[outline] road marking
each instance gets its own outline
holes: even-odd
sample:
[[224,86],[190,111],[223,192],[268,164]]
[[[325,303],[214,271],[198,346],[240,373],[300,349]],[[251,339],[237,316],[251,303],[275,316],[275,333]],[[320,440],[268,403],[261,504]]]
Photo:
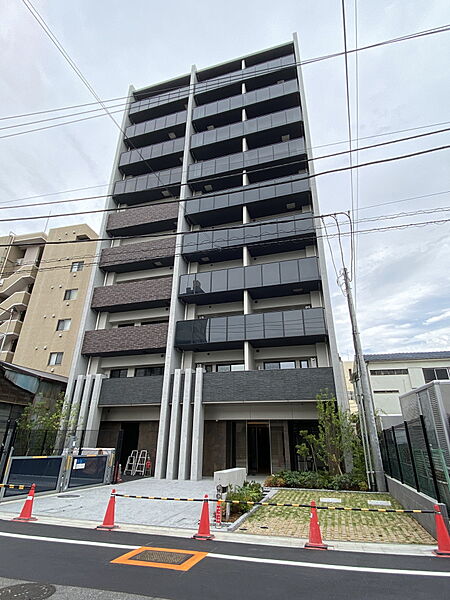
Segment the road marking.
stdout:
[[273,559],[239,556],[211,553],[207,557],[212,558],[228,560],[233,560],[245,562],[250,562],[288,566],[320,569],[335,570],[369,573],[380,573],[390,575],[412,575],[421,576],[444,577],[450,577],[450,572],[423,571],[403,569],[377,568],[373,567],[359,567],[347,565],[322,564],[296,561]]
[[[391,575],[408,575],[450,578],[450,572],[446,572],[419,570],[397,569],[366,567],[360,567],[348,565],[322,564],[306,562],[275,559],[250,557],[244,556],[213,553],[208,553],[207,558],[212,558],[226,560],[230,560],[287,566],[331,570],[335,570],[368,573],[377,573]],[[141,548],[140,546],[81,540],[76,540],[14,533],[0,532],[0,537],[14,538],[57,543],[63,543],[77,545],[105,547],[134,550]]]

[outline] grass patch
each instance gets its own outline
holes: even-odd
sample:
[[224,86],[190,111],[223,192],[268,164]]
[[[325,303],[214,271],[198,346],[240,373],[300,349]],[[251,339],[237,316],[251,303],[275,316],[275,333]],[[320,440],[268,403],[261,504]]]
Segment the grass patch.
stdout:
[[[319,510],[318,514],[322,533],[324,540],[410,544],[433,544],[435,541],[411,515],[396,513]],[[238,531],[245,529],[247,533],[307,538],[309,530],[309,509],[290,507],[261,507],[250,516]],[[389,500],[393,506],[387,508],[403,508],[390,494],[376,494],[353,492],[302,490],[282,490],[271,498],[271,502],[299,503],[306,504],[313,500],[319,505],[324,505],[320,501],[320,497],[330,497],[341,498],[342,502],[334,506],[377,508],[367,504],[367,500]]]

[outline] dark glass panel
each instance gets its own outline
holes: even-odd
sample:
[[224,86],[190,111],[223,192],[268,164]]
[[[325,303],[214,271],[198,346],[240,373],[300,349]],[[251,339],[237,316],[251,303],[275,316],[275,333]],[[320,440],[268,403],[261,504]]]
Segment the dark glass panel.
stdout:
[[302,315],[302,310],[285,311],[283,316],[285,335],[290,337],[297,336],[304,336],[304,331]]
[[309,281],[313,280],[318,279],[318,264],[316,258],[310,257],[312,258],[303,259],[299,260],[300,276],[300,281]]
[[246,336],[246,340],[258,339],[262,339],[264,335],[264,331],[263,314],[250,314],[245,317]]
[[244,269],[242,266],[237,268],[233,268],[228,271],[228,290],[238,290],[244,288]]
[[228,317],[228,326],[227,341],[243,341],[245,338],[245,326],[244,315],[237,315]]
[[203,273],[198,273],[193,276],[193,290],[195,294],[209,293],[211,290],[211,272],[205,272]]
[[268,264],[262,264],[262,277],[263,285],[267,286],[270,285],[280,285],[280,267],[279,263],[270,263]]
[[281,279],[281,284],[290,283],[295,283],[300,281],[299,276],[299,270],[298,266],[300,261],[294,260],[290,260],[288,261],[283,261],[280,263]]
[[[209,320],[210,324],[209,336],[209,340],[211,343],[216,342],[224,342],[227,338],[227,317],[220,317],[218,318],[214,318]],[[205,322],[207,321],[205,318]]]
[[252,265],[245,268],[245,288],[254,288],[262,286],[262,269],[261,265]]
[[274,312],[272,313],[263,313],[264,319],[264,336],[267,340],[267,338],[280,338],[284,337],[283,323],[282,312]]
[[225,268],[221,270],[211,272],[212,282],[211,287],[213,292],[226,291],[227,289],[227,280],[228,272]]

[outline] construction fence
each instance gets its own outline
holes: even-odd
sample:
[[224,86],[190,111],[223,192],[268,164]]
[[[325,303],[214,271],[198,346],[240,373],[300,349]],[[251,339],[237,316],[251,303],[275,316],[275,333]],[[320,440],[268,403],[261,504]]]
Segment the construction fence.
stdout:
[[385,472],[391,477],[417,490],[446,505],[450,513],[450,464],[442,449],[433,446],[430,442],[423,416],[396,426],[383,430],[380,436],[380,444]]

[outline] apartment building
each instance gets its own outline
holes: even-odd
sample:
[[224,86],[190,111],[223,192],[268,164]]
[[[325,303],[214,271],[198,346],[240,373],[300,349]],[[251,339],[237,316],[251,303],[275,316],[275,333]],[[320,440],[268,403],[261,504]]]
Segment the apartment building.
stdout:
[[291,42],[207,68],[139,90],[131,89],[114,166],[108,207],[118,209],[106,217],[101,235],[112,241],[99,243],[100,263],[92,278],[93,291],[71,373],[67,400],[79,430],[87,429],[86,445],[107,445],[110,434],[123,430],[122,464],[132,449],[147,449],[155,463],[156,478],[197,479],[226,467],[244,467],[252,474],[296,468],[298,432],[316,421],[316,395],[326,391],[345,406],[347,399],[336,349],[320,226],[312,166],[308,161],[310,142],[296,37]]
[[413,352],[382,354],[366,354],[364,357],[371,385],[376,413],[383,424],[389,426],[403,420],[400,400],[400,396],[435,380],[441,380],[446,381],[450,380],[450,351],[436,351],[434,352]]
[[0,287],[0,360],[55,375],[68,376],[71,364],[89,284],[96,247],[97,234],[87,225],[77,225],[52,229],[47,233],[17,235],[11,234],[0,239],[1,248]]

